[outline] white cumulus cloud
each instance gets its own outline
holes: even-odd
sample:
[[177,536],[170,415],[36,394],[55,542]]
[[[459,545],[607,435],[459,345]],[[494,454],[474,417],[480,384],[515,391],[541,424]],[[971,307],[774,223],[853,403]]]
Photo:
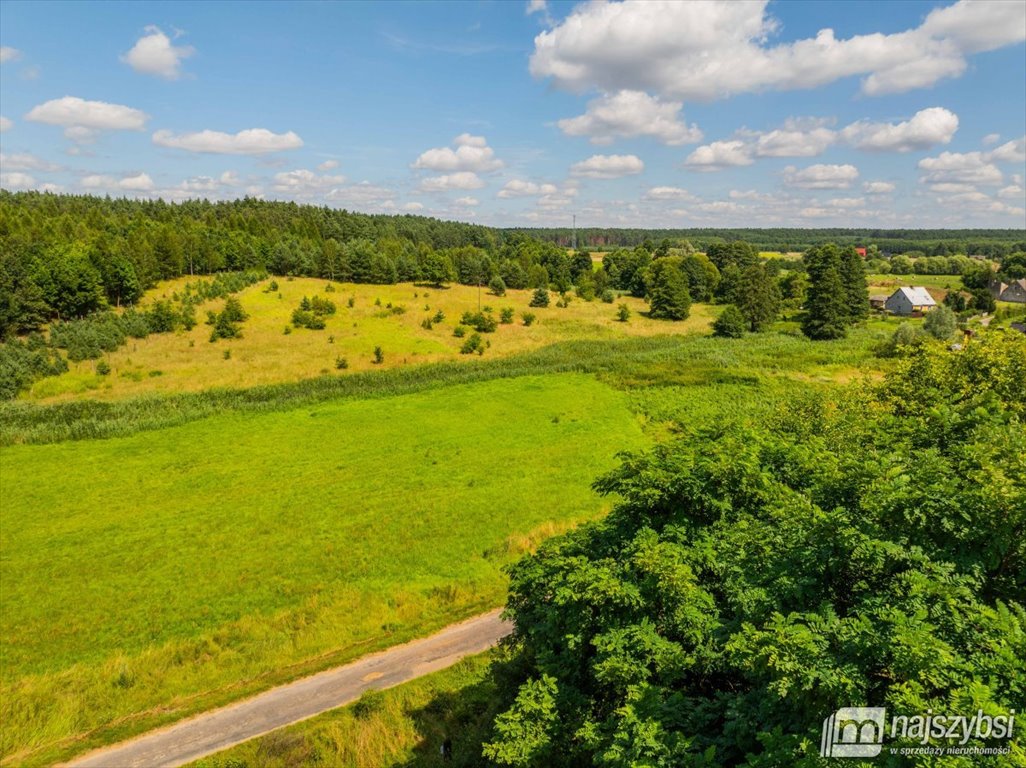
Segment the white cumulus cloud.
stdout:
[[991,151],[989,155],[990,159],[1011,163],[1022,163],[1026,162],[1026,136],[1016,140],[1005,143]]
[[750,144],[741,140],[731,140],[729,141],[717,141],[697,148],[686,158],[685,165],[692,170],[707,171],[721,170],[725,168],[751,165],[755,162]]
[[479,200],[471,196],[463,196],[465,197],[460,197],[455,200],[454,204],[459,207],[471,207],[479,205]]
[[346,181],[345,177],[341,175],[321,175],[306,169],[298,169],[290,171],[282,172],[275,174],[273,187],[275,191],[286,192],[298,197],[305,197],[340,186]]
[[613,94],[606,94],[589,102],[585,114],[576,117],[559,120],[557,124],[565,134],[573,136],[588,136],[593,144],[610,145],[615,139],[642,136],[650,136],[667,145],[679,145],[700,141],[704,135],[696,125],[687,125],[680,115],[683,105],[680,101],[662,101],[642,91],[623,90]]
[[6,63],[18,60],[21,56],[21,52],[17,49],[9,46],[0,46],[0,64]]
[[816,36],[774,46],[767,42],[780,26],[767,12],[767,0],[750,2],[653,0],[583,3],[554,28],[537,35],[529,69],[534,76],[551,78],[558,87],[576,91],[595,89],[602,91],[641,90],[669,98],[706,100],[765,90],[814,88],[847,77],[863,75],[862,90],[868,94],[894,93],[927,86],[965,72],[968,56],[1026,40],[1026,4],[1019,2],[961,2],[931,12],[918,28],[890,34],[870,33],[839,40],[831,29],[821,29]]
[[693,194],[682,188],[667,186],[657,186],[649,189],[644,195],[643,199],[651,201],[657,201],[672,200],[676,201],[697,199]]
[[99,131],[110,130],[143,130],[149,117],[146,113],[128,106],[99,101],[90,101],[76,97],[67,96],[48,101],[35,107],[26,114],[26,120],[52,125],[63,126],[65,137],[80,143],[86,143],[94,139]]
[[485,173],[497,170],[503,167],[503,162],[495,157],[494,151],[488,146],[485,138],[464,133],[454,139],[452,147],[433,148],[422,153],[412,165],[413,169],[441,172],[462,172]]
[[533,182],[517,179],[512,179],[506,183],[497,196],[504,199],[510,198],[557,194],[558,189],[555,185],[548,183],[540,184]]
[[482,188],[486,184],[476,173],[468,171],[462,171],[454,173],[425,178],[420,183],[419,189],[426,192],[442,192],[450,190],[469,190]]
[[808,189],[847,189],[858,179],[859,173],[855,166],[848,164],[841,165],[821,164],[816,164],[803,169],[798,169],[793,166],[789,166],[784,169],[784,182],[787,186]]
[[193,133],[175,134],[168,130],[157,130],[152,137],[153,143],[160,146],[185,150],[189,152],[242,155],[255,155],[301,148],[304,142],[297,134],[291,131],[281,134],[277,134],[262,128],[241,130],[234,134],[208,130]]
[[86,176],[81,179],[81,187],[92,190],[115,190],[141,192],[147,192],[153,190],[155,185],[151,177],[145,173],[140,173],[135,175],[118,178],[107,174],[95,174]]
[[7,171],[24,171],[28,170],[41,171],[57,171],[61,169],[60,166],[28,153],[14,154],[9,155],[0,152],[0,170]]
[[943,152],[939,156],[924,158],[918,162],[918,168],[923,172],[920,179],[922,183],[933,186],[942,184],[957,185],[1000,185],[1003,181],[1003,173],[991,163],[988,156],[980,152],[961,153]]
[[12,190],[34,188],[36,184],[36,179],[30,175],[22,172],[0,173],[0,187]]
[[959,120],[956,114],[942,107],[932,107],[918,112],[909,120],[895,124],[875,122],[865,120],[852,123],[841,132],[842,138],[848,143],[861,150],[907,152],[926,149],[939,144],[949,144],[958,128]]
[[317,169],[323,172],[325,171],[332,170],[339,167],[339,162],[336,160],[327,160],[317,165]]
[[863,191],[868,194],[875,195],[879,195],[892,193],[896,189],[896,185],[890,182],[878,181],[871,181],[863,183]]
[[8,118],[4,116],[0,116],[0,132],[4,132],[8,130],[13,127],[13,122]]
[[121,59],[139,73],[151,75],[170,80],[178,79],[181,75],[181,62],[195,52],[191,46],[175,46],[169,37],[157,27],[152,25],[145,28],[146,34],[138,40],[135,44]]
[[642,173],[645,164],[636,155],[594,155],[571,166],[570,170],[571,176],[599,179],[612,179]]

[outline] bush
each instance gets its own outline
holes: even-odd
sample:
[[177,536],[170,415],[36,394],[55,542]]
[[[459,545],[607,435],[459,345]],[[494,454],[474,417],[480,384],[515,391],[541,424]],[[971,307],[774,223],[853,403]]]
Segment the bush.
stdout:
[[96,374],[102,376],[108,376],[111,372],[111,368],[109,364],[105,361],[100,360],[96,365],[95,370]]
[[748,324],[740,310],[736,305],[730,304],[723,311],[713,324],[714,335],[727,338],[741,338],[744,334]]
[[615,295],[613,291],[609,289],[607,289],[602,292],[601,297],[601,302],[611,304],[615,301]]
[[480,355],[483,354],[484,348],[484,343],[480,333],[473,333],[463,344],[460,350],[461,354],[469,354],[476,353]]
[[497,296],[504,296],[506,292],[506,285],[501,276],[497,275],[490,280],[488,287],[490,292]]
[[442,310],[438,310],[434,316],[433,315],[432,321],[437,324],[443,322],[445,318],[444,312]]
[[431,318],[425,318],[421,323],[421,327],[426,330],[433,330],[433,322]]
[[291,319],[294,326],[299,327],[303,327],[314,330],[324,329],[326,325],[324,318],[309,311],[297,308],[293,311]]
[[522,320],[524,326],[531,326],[534,322],[536,318],[535,313],[525,312],[521,314]]
[[347,358],[343,357],[337,357],[335,363],[335,368],[339,370],[343,370],[348,369],[349,366]]
[[957,318],[953,310],[947,306],[941,305],[926,314],[923,325],[923,330],[938,340],[946,340],[951,338],[957,327]]
[[384,360],[384,354],[382,349],[380,346],[376,346],[374,350],[374,358],[373,362],[376,364],[381,364]]
[[494,317],[490,314],[479,312],[474,313],[465,311],[461,319],[461,324],[471,327],[478,332],[487,333],[493,332],[497,329],[498,323]]
[[514,308],[505,308],[500,311],[500,323],[505,324],[509,324],[513,322],[514,316]]
[[626,323],[628,321],[631,314],[629,307],[625,304],[619,304],[617,311],[617,321]]
[[47,346],[41,334],[35,333],[30,335],[26,341],[13,340],[4,344],[0,344],[0,400],[13,399],[21,391],[37,380],[52,375],[58,375],[68,370],[67,361],[55,350]]
[[548,289],[540,287],[535,290],[529,303],[529,306],[534,307],[548,307],[550,299]]
[[453,332],[453,337],[461,338],[465,336],[466,332],[466,328],[461,325],[457,325]]

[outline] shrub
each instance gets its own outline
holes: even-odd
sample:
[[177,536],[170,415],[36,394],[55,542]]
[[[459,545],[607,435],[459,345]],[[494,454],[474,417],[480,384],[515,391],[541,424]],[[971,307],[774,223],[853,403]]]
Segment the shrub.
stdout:
[[505,324],[509,324],[513,322],[514,316],[514,308],[503,308],[500,313],[500,323]]
[[347,301],[347,306],[352,309],[355,305],[355,296],[350,296]]
[[384,360],[384,354],[382,349],[380,346],[376,346],[374,350],[374,358],[373,362],[376,364],[381,364]]
[[309,311],[297,308],[292,314],[292,324],[297,327],[303,327],[314,330],[324,329],[326,325],[324,318]]
[[67,361],[55,350],[47,346],[41,334],[33,333],[24,342],[16,339],[0,345],[0,399],[11,399],[38,379],[52,375],[58,375],[68,370]]
[[626,323],[628,321],[631,314],[629,307],[625,304],[619,304],[617,311],[617,321]]
[[347,358],[343,357],[337,357],[335,363],[335,368],[339,370],[343,370],[348,369],[349,366]]
[[534,307],[548,307],[550,299],[548,290],[544,287],[540,287],[535,290],[529,303],[529,306]]
[[487,333],[493,332],[497,329],[498,323],[492,315],[481,312],[474,313],[465,311],[461,319],[461,324],[469,326],[478,332]]
[[432,321],[437,324],[443,322],[445,318],[444,312],[442,310],[438,310],[434,316],[433,315]]
[[425,318],[421,323],[421,327],[427,330],[432,330],[433,326],[433,322],[431,318]]
[[607,289],[602,292],[601,297],[601,301],[605,303],[612,304],[615,299],[615,295],[613,291],[609,289]]
[[941,305],[927,313],[923,325],[923,330],[938,340],[946,340],[951,338],[957,327],[957,318],[953,310],[947,306]]
[[504,296],[506,292],[506,285],[501,276],[497,275],[490,280],[488,287],[490,292],[497,296]]
[[480,333],[473,333],[462,345],[460,350],[461,354],[469,354],[476,353],[480,355],[483,354],[484,348],[484,343]]
[[453,332],[453,337],[461,338],[465,336],[466,332],[466,328],[461,325],[457,325]]
[[531,326],[534,322],[536,318],[535,313],[526,312],[521,315],[524,326]]
[[95,370],[96,374],[102,376],[108,376],[111,372],[111,368],[109,364],[105,361],[100,360],[96,365]]
[[556,304],[557,308],[567,308],[571,300],[569,295],[565,292],[561,292],[560,297]]
[[748,324],[745,318],[738,307],[733,304],[729,304],[723,311],[713,324],[714,336],[730,338],[739,338],[743,336]]

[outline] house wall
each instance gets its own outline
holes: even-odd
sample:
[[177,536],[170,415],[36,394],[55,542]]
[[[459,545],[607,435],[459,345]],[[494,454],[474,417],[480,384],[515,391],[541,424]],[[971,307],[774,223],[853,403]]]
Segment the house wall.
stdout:
[[903,315],[910,315],[914,309],[911,303],[905,295],[899,292],[888,298],[885,304],[886,309],[896,314]]

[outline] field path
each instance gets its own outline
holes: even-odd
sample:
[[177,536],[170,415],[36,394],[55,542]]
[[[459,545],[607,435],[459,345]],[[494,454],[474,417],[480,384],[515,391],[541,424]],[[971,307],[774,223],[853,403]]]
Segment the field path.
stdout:
[[431,636],[404,644],[265,692],[240,702],[202,714],[122,743],[92,752],[65,765],[77,768],[129,768],[136,766],[150,768],[179,766],[282,727],[354,701],[366,690],[387,688],[450,666],[464,657],[484,651],[512,631],[512,625],[499,618],[500,608],[490,612],[450,626]]

